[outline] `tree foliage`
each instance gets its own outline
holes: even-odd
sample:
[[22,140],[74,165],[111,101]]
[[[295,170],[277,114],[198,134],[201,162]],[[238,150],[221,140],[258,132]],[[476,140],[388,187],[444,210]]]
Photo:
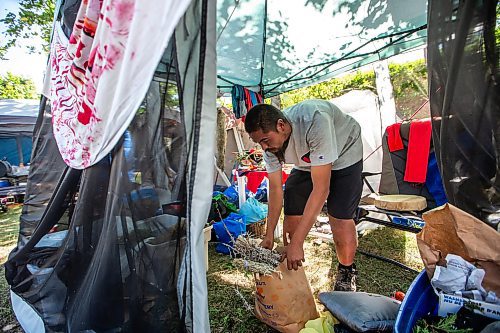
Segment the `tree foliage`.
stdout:
[[31,79],[27,79],[20,76],[17,76],[9,72],[4,76],[0,76],[0,99],[33,99],[37,98],[37,95],[34,83]]
[[[28,48],[30,52],[48,52],[51,34],[52,24],[55,7],[55,0],[19,0],[19,9],[18,13],[11,12],[7,13],[5,17],[1,18],[0,21],[5,27],[4,35],[5,37],[0,46],[0,58],[3,58],[8,49],[19,44],[19,40],[26,40]],[[37,46],[40,38],[42,41],[42,51]]]
[[[414,111],[426,100],[428,95],[427,88],[427,69],[424,59],[402,64],[389,64],[389,69],[394,91],[396,106],[401,116],[405,118]],[[342,95],[353,89],[366,89],[371,90],[376,93],[375,74],[373,70],[371,71],[360,71],[314,85],[289,92],[280,95],[282,107],[287,107],[308,99],[316,98],[329,100]]]

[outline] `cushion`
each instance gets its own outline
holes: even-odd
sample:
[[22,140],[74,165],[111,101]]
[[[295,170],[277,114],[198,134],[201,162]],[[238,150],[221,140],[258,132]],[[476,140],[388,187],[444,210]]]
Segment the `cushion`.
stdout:
[[386,331],[392,331],[394,327],[400,304],[398,301],[385,296],[361,292],[350,292],[335,291],[331,292],[319,293],[319,300],[332,314],[336,318],[342,323],[357,332]]

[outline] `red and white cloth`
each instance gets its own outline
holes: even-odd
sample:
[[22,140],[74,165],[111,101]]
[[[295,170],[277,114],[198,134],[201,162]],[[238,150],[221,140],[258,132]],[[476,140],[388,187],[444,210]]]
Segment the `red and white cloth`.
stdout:
[[49,67],[46,75],[44,93],[51,101],[54,135],[61,154],[64,160],[70,167],[78,169],[86,168],[96,163],[112,150],[121,137],[133,118],[145,95],[156,67],[179,20],[188,6],[191,0],[83,0],[76,19],[72,34],[68,40],[62,31],[60,24],[56,23],[51,47]]

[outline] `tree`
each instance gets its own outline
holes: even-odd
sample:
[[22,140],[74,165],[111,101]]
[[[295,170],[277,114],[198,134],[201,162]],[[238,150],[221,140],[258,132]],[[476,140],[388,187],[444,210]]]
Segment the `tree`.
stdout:
[[9,72],[4,76],[0,76],[0,99],[33,99],[37,98],[35,86],[32,80],[19,76],[17,76]]
[[[28,48],[30,52],[48,52],[50,41],[52,25],[55,7],[55,0],[19,0],[19,13],[10,12],[3,18],[0,21],[6,28],[4,33],[5,39],[0,48],[0,58],[3,58],[8,49],[18,44],[21,39],[28,41]],[[41,38],[42,40],[42,50],[38,49],[35,43]]]

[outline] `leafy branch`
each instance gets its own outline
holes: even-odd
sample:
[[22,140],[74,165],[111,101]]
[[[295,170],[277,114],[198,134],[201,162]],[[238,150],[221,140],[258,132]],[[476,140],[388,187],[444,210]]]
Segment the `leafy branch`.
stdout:
[[[26,46],[30,53],[39,52],[44,52],[48,53],[55,7],[55,0],[19,0],[19,10],[17,13],[13,12],[8,12],[5,17],[0,19],[0,23],[5,26],[4,36],[7,36],[2,42],[0,46],[0,59],[4,59],[6,52],[11,48],[18,45],[21,40],[28,42]],[[39,49],[38,42],[41,38],[42,42],[42,50]]]

